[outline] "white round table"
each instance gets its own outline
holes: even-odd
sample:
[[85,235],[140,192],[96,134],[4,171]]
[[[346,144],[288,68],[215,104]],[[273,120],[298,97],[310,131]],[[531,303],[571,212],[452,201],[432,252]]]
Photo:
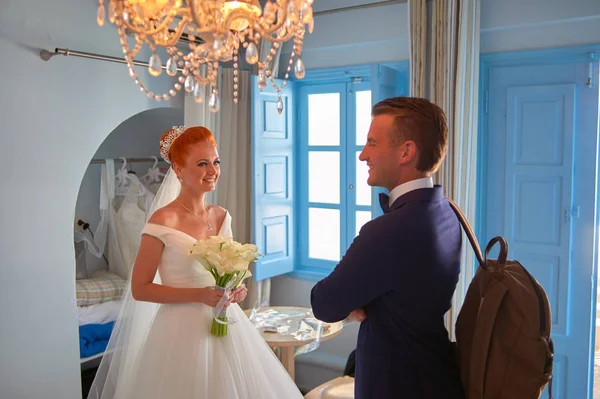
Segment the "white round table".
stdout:
[[[295,374],[295,367],[294,358],[296,348],[309,344],[315,341],[316,337],[299,340],[290,333],[266,332],[264,328],[260,328],[260,332],[263,338],[271,348],[278,348],[280,351],[280,360],[285,368],[294,380]],[[326,323],[319,341],[323,342],[336,337],[341,333],[343,326],[342,322]],[[311,308],[282,306],[273,306],[257,310],[258,313],[268,310],[272,310],[283,313],[289,312],[296,313],[307,313],[311,312]],[[246,315],[250,316],[252,310],[250,309],[245,311]],[[285,322],[286,318],[279,321]],[[288,320],[294,319],[294,317],[290,317]]]

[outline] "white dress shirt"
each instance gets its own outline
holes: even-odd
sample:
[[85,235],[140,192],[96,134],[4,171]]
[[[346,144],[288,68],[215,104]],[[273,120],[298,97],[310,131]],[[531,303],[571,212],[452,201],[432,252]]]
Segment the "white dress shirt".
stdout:
[[389,195],[389,206],[391,206],[397,198],[409,192],[417,189],[428,188],[433,188],[434,186],[432,177],[427,177],[423,178],[417,179],[398,185],[392,190]]

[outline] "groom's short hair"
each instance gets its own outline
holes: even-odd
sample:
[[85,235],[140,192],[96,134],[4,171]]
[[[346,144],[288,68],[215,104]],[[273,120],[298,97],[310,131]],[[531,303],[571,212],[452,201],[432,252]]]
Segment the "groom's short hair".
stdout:
[[398,146],[409,140],[414,142],[418,150],[417,169],[422,172],[436,172],[445,156],[448,145],[448,127],[444,111],[438,106],[423,98],[407,97],[393,97],[379,102],[372,108],[372,116],[385,115],[394,116],[394,123],[389,135],[392,145]]

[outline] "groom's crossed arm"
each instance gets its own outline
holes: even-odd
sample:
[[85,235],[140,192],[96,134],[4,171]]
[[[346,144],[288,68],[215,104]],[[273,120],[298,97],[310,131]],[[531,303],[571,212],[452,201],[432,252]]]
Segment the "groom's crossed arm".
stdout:
[[336,322],[344,319],[353,311],[362,307],[400,284],[404,274],[397,266],[398,256],[403,253],[403,260],[411,256],[410,251],[403,251],[401,247],[409,248],[411,239],[404,239],[386,229],[383,223],[370,223],[364,226],[360,234],[353,242],[340,262],[329,276],[317,283],[311,291],[311,303],[314,315],[317,319],[327,322]]

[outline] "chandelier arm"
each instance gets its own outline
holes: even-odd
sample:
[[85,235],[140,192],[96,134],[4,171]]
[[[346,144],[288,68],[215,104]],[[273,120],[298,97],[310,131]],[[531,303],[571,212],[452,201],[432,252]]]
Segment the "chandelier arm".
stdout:
[[[261,16],[256,14],[242,9],[233,9],[227,16],[223,23],[224,27],[230,26],[231,22],[237,19],[242,18],[248,21],[249,25],[256,20],[260,20]],[[246,30],[247,28],[243,30],[242,31]]]
[[169,25],[175,18],[173,16],[167,23],[166,19],[157,26],[159,27],[152,28],[148,28],[146,23],[141,27],[132,24],[127,20],[121,18],[117,19],[130,31],[137,34],[143,34],[151,36],[165,30]]
[[[287,41],[293,37],[295,37],[300,29],[299,27],[290,30],[286,29],[286,34],[282,37],[273,37],[272,34],[280,30],[284,22],[280,22],[282,23],[276,25],[269,28],[265,28],[259,24],[254,25],[254,31],[260,34],[261,38],[265,39],[273,43],[282,43]],[[282,21],[286,21],[283,18]]]
[[[189,14],[190,14],[189,18],[191,23],[193,21],[196,26],[194,31],[198,34],[205,33],[212,33],[213,35],[216,33],[222,34],[226,34],[230,31],[223,27],[216,27],[216,25],[205,27],[204,21],[201,21],[198,19],[199,15],[197,6],[196,1],[192,0],[188,2],[189,8],[187,9]],[[203,15],[207,13],[207,10],[200,4],[200,15]],[[213,11],[209,9],[208,12]]]
[[181,39],[181,37],[190,20],[188,16],[184,15],[179,23],[176,28],[172,32],[172,34],[169,34],[169,40],[155,40],[156,45],[163,47],[174,47]]
[[[173,7],[161,21],[157,27],[150,28],[146,26],[151,24],[149,24],[150,20],[147,20],[145,24],[141,27],[134,25],[127,19],[120,17],[127,11],[123,1],[115,1],[117,5],[117,15],[119,15],[118,20],[132,32],[140,34],[153,35],[160,32],[165,30],[170,25],[180,12],[185,13],[186,9],[185,7],[175,8]],[[156,20],[152,20],[153,24]]]
[[271,36],[271,34],[275,31],[259,30],[258,31],[258,32],[261,36],[261,38],[269,41],[273,43],[282,43],[287,41],[293,37],[298,33],[294,31],[292,32],[287,32],[285,36],[280,38]]
[[[257,32],[262,36],[269,36],[273,33],[277,32],[282,28],[285,23],[287,17],[286,13],[283,18],[275,24],[263,23],[265,21],[261,20],[253,25],[253,30]],[[267,29],[263,26],[264,24],[270,25]],[[286,31],[286,35],[288,39],[292,36],[288,36]]]
[[196,32],[199,33],[213,33],[225,34],[225,35],[229,33],[229,30],[226,28],[221,28],[209,27],[207,28],[196,28]]
[[206,8],[201,4],[200,5],[200,14],[197,5],[195,0],[194,0],[189,0],[187,1],[189,8],[188,6],[188,11],[190,15],[191,20],[193,21],[196,26],[196,31],[200,32],[197,28],[204,25],[204,21],[200,21],[199,19],[199,15],[205,15],[207,12]]
[[186,3],[188,7],[186,9],[191,19],[195,24],[197,26],[199,26],[197,19],[196,6],[196,5],[194,0],[187,0]]

